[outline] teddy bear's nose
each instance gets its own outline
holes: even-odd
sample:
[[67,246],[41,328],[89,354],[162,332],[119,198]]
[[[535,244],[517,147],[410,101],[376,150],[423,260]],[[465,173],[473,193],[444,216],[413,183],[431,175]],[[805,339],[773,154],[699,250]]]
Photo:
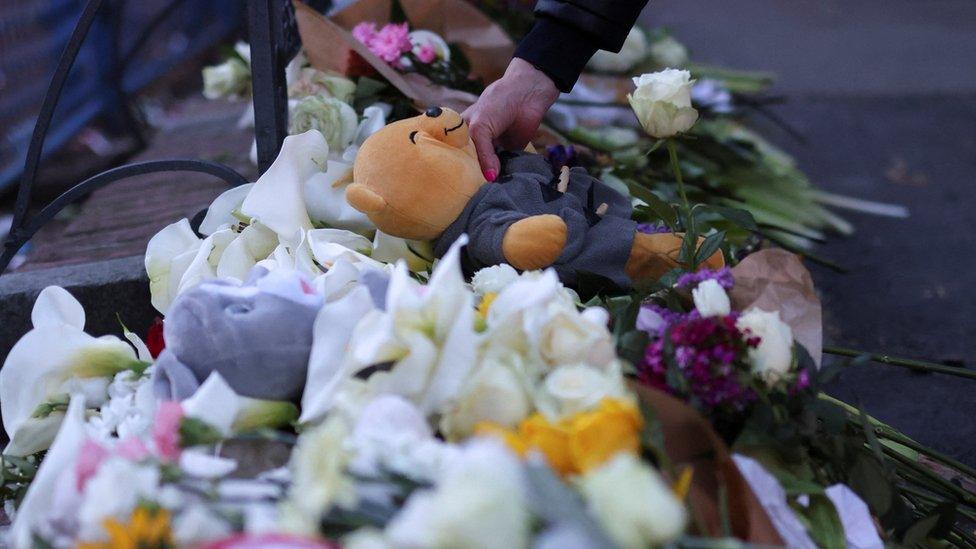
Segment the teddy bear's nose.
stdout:
[[436,106],[428,108],[425,112],[426,116],[433,118],[440,116],[443,112],[441,108]]

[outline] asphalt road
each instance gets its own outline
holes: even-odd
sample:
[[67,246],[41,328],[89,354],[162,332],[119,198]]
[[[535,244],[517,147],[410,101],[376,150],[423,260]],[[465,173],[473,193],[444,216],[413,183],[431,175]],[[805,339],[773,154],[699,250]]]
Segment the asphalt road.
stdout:
[[[768,69],[779,74],[776,90],[789,96],[789,102],[776,110],[807,139],[803,144],[771,128],[766,133],[797,157],[800,165],[820,187],[837,193],[909,206],[912,215],[903,220],[844,213],[857,227],[854,237],[833,239],[817,250],[849,268],[847,275],[811,266],[825,307],[825,342],[832,344],[976,368],[976,236],[973,232],[976,183],[976,3],[969,0],[865,0],[736,0],[659,0],[644,11],[644,21],[666,25],[692,49],[695,60],[746,69]],[[929,445],[976,466],[976,381],[934,374],[918,374],[891,366],[870,364],[844,370],[830,391]]]

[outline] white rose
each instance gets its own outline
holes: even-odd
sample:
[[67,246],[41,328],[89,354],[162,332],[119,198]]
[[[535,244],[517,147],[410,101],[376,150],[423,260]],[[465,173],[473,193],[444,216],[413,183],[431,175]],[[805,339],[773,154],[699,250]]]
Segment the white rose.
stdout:
[[613,540],[623,548],[641,548],[660,545],[677,538],[684,531],[687,515],[685,508],[658,473],[629,453],[621,453],[599,468],[588,473],[576,480],[590,510]]
[[603,398],[624,396],[626,392],[618,363],[614,361],[613,366],[603,371],[584,364],[560,366],[546,376],[536,394],[536,404],[538,409],[552,421],[572,414],[589,410],[596,406]]
[[527,547],[530,533],[530,515],[526,504],[520,462],[497,440],[477,439],[465,446],[457,457],[449,464],[432,489],[415,490],[402,509],[387,525],[386,534],[392,546],[436,548],[462,547],[481,548],[500,547],[518,549]]
[[586,66],[591,69],[604,72],[622,73],[631,69],[648,54],[648,46],[646,36],[640,28],[635,26],[631,29],[618,53],[602,50],[597,51]]
[[499,293],[510,284],[519,278],[518,272],[514,268],[507,264],[499,264],[492,266],[483,268],[476,272],[472,279],[472,285],[475,292],[480,295],[486,295],[490,293]]
[[698,119],[698,112],[691,105],[691,88],[694,83],[688,71],[669,68],[658,72],[644,74],[633,79],[637,89],[627,97],[642,126],[649,135],[656,138],[667,138],[689,130]]
[[350,105],[336,98],[315,95],[302,98],[289,112],[289,134],[293,135],[300,134],[312,129],[320,131],[325,137],[330,149],[340,151],[352,144],[359,126],[359,121],[355,111]]
[[760,343],[756,348],[750,349],[749,353],[753,374],[761,378],[770,386],[774,385],[782,379],[789,371],[793,362],[793,336],[790,327],[781,320],[778,312],[769,312],[756,308],[751,308],[739,318],[736,325],[739,329],[744,331],[748,330],[750,336],[760,337]]
[[540,355],[550,366],[582,362],[601,367],[610,363],[616,355],[611,335],[605,326],[594,322],[599,314],[590,314],[584,315],[578,312],[574,308],[566,307],[553,314],[539,330],[537,344]]
[[529,397],[522,381],[515,371],[504,363],[494,360],[487,360],[464,392],[442,418],[441,429],[449,439],[463,438],[473,433],[476,424],[480,422],[490,422],[507,427],[514,427],[531,412]]
[[715,279],[708,279],[698,284],[696,288],[692,290],[692,296],[695,307],[702,317],[722,316],[729,315],[731,308],[730,300],[724,289]]
[[687,63],[689,59],[687,48],[682,44],[670,36],[666,36],[653,43],[650,47],[650,54],[655,63],[659,66],[666,67],[678,67]]
[[229,59],[220,65],[205,67],[202,72],[204,83],[204,89],[203,94],[207,99],[232,98],[246,94],[250,86],[250,70],[247,64],[240,59],[234,57]]

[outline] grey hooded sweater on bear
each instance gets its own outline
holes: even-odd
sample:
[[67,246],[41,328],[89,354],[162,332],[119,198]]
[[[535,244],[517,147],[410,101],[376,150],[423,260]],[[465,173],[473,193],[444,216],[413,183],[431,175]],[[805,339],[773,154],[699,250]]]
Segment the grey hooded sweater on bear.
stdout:
[[[463,268],[470,273],[487,266],[506,263],[502,249],[503,238],[510,225],[526,217],[544,214],[556,214],[566,223],[568,230],[565,248],[553,266],[562,281],[567,284],[575,284],[581,273],[590,273],[605,277],[621,288],[630,288],[631,282],[624,269],[629,257],[637,224],[631,220],[631,204],[626,197],[590,175],[583,168],[572,168],[569,172],[568,188],[565,193],[558,191],[558,175],[541,155],[519,153],[502,155],[502,175],[497,181],[484,184],[470,201],[460,216],[449,226],[435,243],[434,252],[437,257],[442,257],[457,238],[466,233],[470,240],[462,253]],[[605,203],[608,209],[601,216],[596,213],[597,208]]]

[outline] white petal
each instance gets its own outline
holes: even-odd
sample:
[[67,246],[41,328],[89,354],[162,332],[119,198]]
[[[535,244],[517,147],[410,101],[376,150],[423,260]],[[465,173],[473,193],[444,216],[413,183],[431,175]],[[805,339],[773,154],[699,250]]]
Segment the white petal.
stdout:
[[433,257],[432,250],[427,250],[429,243],[408,240],[392,236],[377,230],[374,237],[371,257],[381,262],[394,263],[401,259],[405,260],[409,269],[414,272],[424,272],[430,269],[431,263],[427,258],[413,251],[423,249],[430,252],[426,257]]
[[227,225],[236,225],[239,220],[231,214],[235,211],[239,211],[244,200],[254,184],[250,183],[228,189],[218,196],[210,205],[204,218],[199,227],[199,232],[204,235],[209,235]]
[[358,127],[354,142],[355,145],[360,146],[365,142],[366,138],[383,128],[386,124],[386,115],[385,110],[381,107],[373,105],[365,108],[363,112],[363,119]]
[[321,133],[314,129],[301,134],[289,136],[285,138],[279,155],[267,171],[257,180],[241,206],[242,213],[258,220],[278,234],[282,241],[298,243],[302,230],[306,231],[313,228],[306,208],[304,196],[304,182],[316,173],[323,171],[327,166],[329,147]]
[[12,348],[0,372],[0,410],[2,414],[4,427],[10,437],[17,440],[20,447],[35,446],[26,441],[23,435],[17,436],[18,431],[33,415],[38,406],[47,402],[53,397],[64,393],[64,382],[73,376],[86,377],[110,376],[133,364],[136,358],[132,347],[115,337],[95,338],[72,326],[63,324],[35,329],[26,334]]
[[74,463],[85,437],[85,405],[84,398],[79,396],[71,399],[60,430],[39,468],[19,508],[10,532],[10,539],[14,547],[33,547],[33,532],[48,519],[48,514],[55,504],[56,488],[62,478],[62,471],[74,470]]
[[352,363],[346,360],[347,348],[354,329],[362,318],[374,308],[371,296],[365,287],[359,285],[347,295],[331,303],[326,304],[319,313],[314,324],[313,339],[305,388],[301,400],[302,410],[299,421],[304,423],[321,418],[331,407],[334,395],[348,374],[343,365]]
[[237,463],[235,460],[213,455],[207,452],[195,449],[188,449],[180,454],[179,465],[181,470],[186,474],[194,477],[208,479],[214,479],[228,475],[236,469]]
[[245,280],[249,272],[258,262],[267,258],[274,250],[278,243],[277,235],[266,227],[256,222],[244,228],[236,238],[228,244],[220,256],[216,268],[216,275],[220,278],[230,278],[241,281]]
[[36,300],[31,315],[32,323],[35,328],[47,325],[66,324],[82,330],[85,324],[85,312],[81,304],[65,289],[58,286],[48,286],[41,291]]
[[164,314],[175,296],[174,289],[178,287],[180,278],[192,259],[202,242],[193,232],[187,219],[183,219],[166,227],[151,238],[147,246],[145,265],[149,280],[152,306]]
[[219,373],[214,370],[192,396],[181,402],[186,416],[198,419],[214,427],[225,436],[231,435],[234,421],[244,404],[242,397],[236,394]]
[[326,172],[314,174],[304,182],[304,191],[305,204],[310,218],[313,222],[337,228],[358,232],[367,232],[375,228],[366,215],[352,207],[345,198],[346,187],[352,182],[352,163],[329,160]]

